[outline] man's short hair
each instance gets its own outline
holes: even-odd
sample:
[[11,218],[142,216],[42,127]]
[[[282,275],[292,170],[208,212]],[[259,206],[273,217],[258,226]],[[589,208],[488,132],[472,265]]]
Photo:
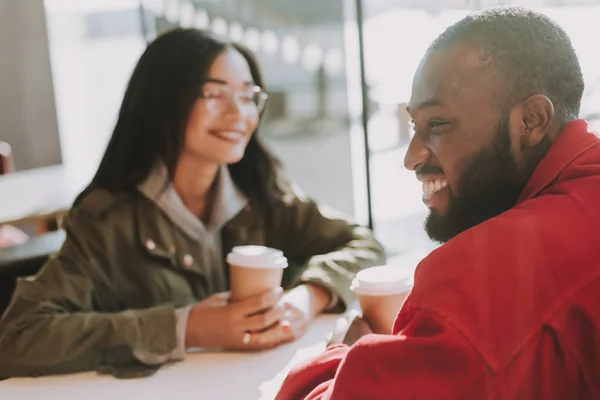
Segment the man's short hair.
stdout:
[[429,51],[442,50],[454,44],[470,45],[482,52],[482,59],[490,62],[504,78],[510,89],[505,106],[510,106],[535,94],[543,94],[549,97],[554,104],[556,117],[563,123],[578,118],[584,86],[583,76],[575,51],[565,30],[546,15],[520,7],[495,7],[468,16],[446,29],[430,46]]

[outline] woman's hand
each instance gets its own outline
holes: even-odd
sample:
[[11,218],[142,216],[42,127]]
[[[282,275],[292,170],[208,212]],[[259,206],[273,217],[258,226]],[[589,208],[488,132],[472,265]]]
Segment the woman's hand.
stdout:
[[198,303],[191,309],[188,319],[186,331],[186,347],[216,348],[225,349],[251,349],[255,350],[275,347],[284,341],[289,337],[289,324],[280,323],[286,307],[280,302],[283,292],[281,287],[267,293],[234,303],[229,302],[229,292],[217,293]]
[[328,291],[320,286],[309,284],[304,284],[298,286],[284,294],[280,303],[284,308],[284,312],[281,323],[285,333],[284,342],[291,342],[297,339],[303,335],[309,327],[310,323],[327,305],[330,301],[331,297]]

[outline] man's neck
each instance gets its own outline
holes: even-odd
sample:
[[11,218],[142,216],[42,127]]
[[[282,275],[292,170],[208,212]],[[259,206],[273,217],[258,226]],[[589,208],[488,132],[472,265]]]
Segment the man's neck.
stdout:
[[552,144],[553,144],[563,131],[570,122],[575,120],[577,119],[569,119],[571,120],[561,121],[557,121],[553,123],[552,124],[549,128],[548,136]]

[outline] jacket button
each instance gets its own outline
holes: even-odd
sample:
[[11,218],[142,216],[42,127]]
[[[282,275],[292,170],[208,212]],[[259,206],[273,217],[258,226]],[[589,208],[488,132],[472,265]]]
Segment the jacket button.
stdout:
[[146,248],[150,250],[154,250],[156,247],[156,243],[151,239],[147,239],[145,243]]
[[192,256],[190,254],[186,254],[183,258],[183,264],[188,267],[192,265],[194,261]]
[[294,199],[294,198],[291,194],[287,194],[283,196],[283,201],[287,206],[291,205]]

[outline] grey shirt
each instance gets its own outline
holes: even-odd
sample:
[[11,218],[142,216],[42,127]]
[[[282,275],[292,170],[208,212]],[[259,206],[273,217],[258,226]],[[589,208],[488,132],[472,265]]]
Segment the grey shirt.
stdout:
[[[208,289],[210,293],[225,291],[228,286],[225,275],[224,262],[222,255],[221,229],[232,219],[248,204],[248,200],[244,195],[235,185],[231,177],[227,165],[222,165],[218,173],[215,190],[215,195],[209,214],[209,221],[206,225],[186,207],[177,192],[169,181],[167,170],[163,164],[159,163],[154,168],[146,180],[138,186],[138,191],[150,200],[186,235],[198,244],[201,264],[207,279]],[[148,364],[161,364],[170,360],[181,360],[185,355],[185,337],[188,316],[192,305],[176,310],[178,346],[171,354],[160,355],[133,349],[135,356],[142,362]]]

